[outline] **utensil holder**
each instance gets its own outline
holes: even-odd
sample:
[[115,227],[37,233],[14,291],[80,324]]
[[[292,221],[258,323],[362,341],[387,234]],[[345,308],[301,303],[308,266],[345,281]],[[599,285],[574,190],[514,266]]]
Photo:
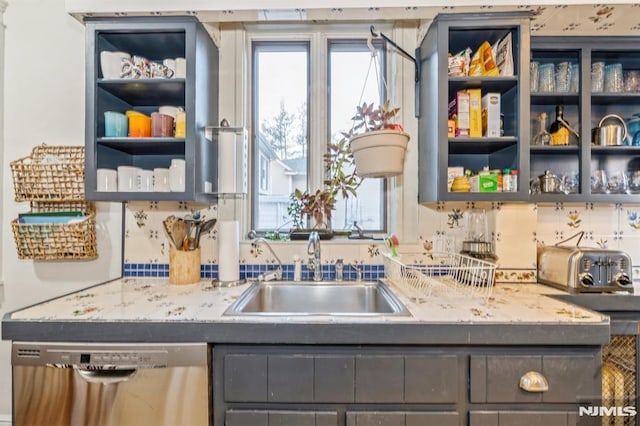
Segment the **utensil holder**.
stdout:
[[172,247],[171,246],[169,256],[169,280],[170,284],[176,284],[180,285],[185,284],[192,284],[200,281],[201,257],[201,253],[200,248],[189,251],[178,250]]

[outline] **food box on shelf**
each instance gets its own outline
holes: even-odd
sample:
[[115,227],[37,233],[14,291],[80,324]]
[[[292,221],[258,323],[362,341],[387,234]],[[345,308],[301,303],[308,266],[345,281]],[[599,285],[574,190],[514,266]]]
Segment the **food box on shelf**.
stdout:
[[449,119],[453,120],[455,124],[455,136],[469,136],[469,94],[464,91],[458,91],[448,106],[448,113]]
[[482,98],[482,121],[483,135],[486,137],[500,137],[500,120],[501,98],[500,93],[491,92],[486,94]]
[[468,89],[467,91],[469,95],[469,136],[474,138],[478,137],[482,137],[482,117],[481,94],[481,89]]

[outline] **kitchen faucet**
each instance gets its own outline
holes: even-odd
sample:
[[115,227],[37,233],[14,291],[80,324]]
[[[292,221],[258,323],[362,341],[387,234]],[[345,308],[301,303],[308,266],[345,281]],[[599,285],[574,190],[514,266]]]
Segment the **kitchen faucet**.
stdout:
[[263,281],[282,280],[282,263],[279,257],[278,257],[269,243],[264,237],[260,237],[252,240],[252,244],[255,248],[260,244],[264,244],[278,263],[278,267],[274,270],[263,273],[258,276],[258,281]]
[[320,281],[323,279],[321,267],[321,256],[320,239],[319,235],[317,231],[312,231],[309,236],[307,251],[309,256],[314,256],[309,259],[309,269],[314,271],[313,277],[314,281]]

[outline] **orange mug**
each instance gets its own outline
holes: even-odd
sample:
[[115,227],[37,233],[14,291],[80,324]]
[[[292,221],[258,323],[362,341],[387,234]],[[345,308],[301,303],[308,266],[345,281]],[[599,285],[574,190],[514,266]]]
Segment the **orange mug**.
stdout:
[[126,114],[129,119],[129,137],[151,137],[151,118],[144,114],[140,113],[136,111],[127,111]]

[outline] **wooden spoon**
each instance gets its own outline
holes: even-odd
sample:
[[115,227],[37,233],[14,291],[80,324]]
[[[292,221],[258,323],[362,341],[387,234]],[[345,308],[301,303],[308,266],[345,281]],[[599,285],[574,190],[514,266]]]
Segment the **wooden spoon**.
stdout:
[[186,224],[182,219],[178,218],[174,224],[172,228],[174,241],[176,244],[176,248],[180,250],[184,250],[184,242],[187,237],[187,228]]

